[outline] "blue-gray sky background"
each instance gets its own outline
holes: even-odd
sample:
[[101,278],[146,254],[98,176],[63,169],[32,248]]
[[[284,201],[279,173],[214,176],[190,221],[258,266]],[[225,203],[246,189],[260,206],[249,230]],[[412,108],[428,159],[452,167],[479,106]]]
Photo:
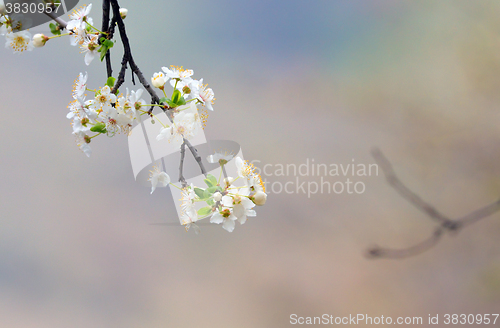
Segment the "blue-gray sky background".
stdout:
[[[180,228],[150,225],[177,220],[171,197],[164,188],[150,195],[148,189],[134,181],[125,136],[94,139],[92,158],[87,158],[75,145],[66,108],[71,99],[71,85],[80,72],[89,72],[89,85],[96,88],[105,82],[105,66],[96,60],[87,68],[79,51],[61,37],[29,53],[14,56],[9,49],[0,49],[1,98],[0,141],[0,327],[288,327],[290,313],[306,316],[364,314],[375,316],[422,316],[450,313],[496,313],[500,304],[500,213],[445,239],[428,253],[402,261],[372,261],[362,257],[366,248],[374,244],[403,248],[430,236],[435,225],[395,193],[381,176],[355,178],[367,184],[365,194],[269,194],[267,205],[257,209],[257,216],[230,234],[218,226],[203,226],[199,236]],[[176,65],[191,69],[214,89],[217,99],[205,132],[208,139],[227,139],[239,142],[247,159],[267,164],[302,164],[308,160],[326,164],[373,163],[370,151],[375,145],[384,151],[402,179],[425,199],[453,218],[495,201],[500,193],[500,111],[500,4],[496,1],[259,1],[120,1],[129,11],[126,22],[135,60],[148,78],[163,66]],[[267,181],[285,183],[297,179],[293,176],[267,176]],[[90,16],[100,26],[100,3],[95,2]],[[119,70],[122,49],[117,42],[114,58],[115,73]],[[319,181],[320,177],[305,177],[303,181]],[[344,178],[325,177],[332,183]]]

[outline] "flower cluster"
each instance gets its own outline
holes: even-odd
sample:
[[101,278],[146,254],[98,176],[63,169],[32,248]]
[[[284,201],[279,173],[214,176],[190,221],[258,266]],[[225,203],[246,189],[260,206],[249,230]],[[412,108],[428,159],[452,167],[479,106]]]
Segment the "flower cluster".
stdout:
[[[7,41],[5,46],[12,49],[16,53],[20,53],[26,51],[30,51],[35,47],[43,47],[48,40],[63,36],[69,36],[71,46],[80,46],[81,52],[85,55],[84,60],[86,65],[90,65],[96,54],[101,53],[101,61],[109,48],[113,46],[113,42],[104,37],[99,38],[100,33],[106,36],[108,34],[100,31],[94,27],[92,18],[88,16],[92,7],[92,3],[75,10],[69,15],[70,19],[65,26],[67,33],[61,35],[62,26],[51,23],[50,26],[51,31],[54,35],[50,37],[40,33],[31,37],[31,33],[26,30],[20,31],[22,24],[21,20],[16,19],[16,14],[10,16],[0,11],[0,35],[5,35]],[[125,14],[126,9],[122,8]]]
[[[175,66],[165,67],[151,77],[151,85],[163,93],[161,100],[144,80],[142,73],[133,63],[128,42],[124,39],[120,30],[125,52],[120,79],[115,87],[116,79],[111,76],[111,68],[107,60],[108,78],[105,84],[95,89],[88,88],[88,74],[80,73],[73,86],[72,99],[68,106],[69,113],[65,116],[71,121],[74,136],[78,146],[87,156],[91,155],[90,141],[101,134],[110,137],[120,133],[130,135],[134,124],[141,121],[140,115],[147,115],[155,119],[151,123],[159,122],[161,126],[156,139],[181,142],[188,147],[199,162],[199,157],[188,141],[197,135],[206,126],[208,111],[213,111],[214,93],[202,79],[197,80],[193,78],[193,70]],[[222,224],[222,228],[232,233],[237,221],[244,225],[248,217],[256,216],[255,205],[265,205],[267,197],[260,175],[256,174],[252,165],[238,157],[234,159],[238,178],[227,177],[225,167],[233,158],[234,154],[216,153],[206,159],[211,163],[220,163],[220,172],[218,180],[214,175],[205,174],[205,186],[201,187],[187,184],[182,174],[183,156],[178,180],[182,182],[182,189],[172,184],[169,175],[155,166],[150,172],[151,194],[157,188],[172,185],[180,189],[181,201],[179,213],[182,225],[188,230],[192,227],[198,234],[199,228],[195,222],[210,217],[210,223]],[[43,34],[35,34],[32,39],[30,32],[23,30],[22,21],[16,14],[9,16],[5,12],[2,0],[0,0],[0,34],[6,37],[6,47],[12,49],[14,53],[29,51],[36,47],[43,47],[50,39],[67,36],[71,45],[80,47],[86,65],[90,64],[99,53],[101,62],[114,44],[110,31],[114,30],[113,25],[109,25],[108,30],[100,31],[93,26],[93,20],[89,15],[93,4],[85,5],[71,12],[67,23],[59,19],[49,25],[53,35],[48,37]],[[151,95],[152,103],[148,104],[141,97],[144,90],[130,91],[126,89],[126,94],[121,94],[118,89],[124,81],[122,72],[127,68],[127,60],[132,71]],[[170,121],[163,124],[153,113],[155,107],[161,108]],[[113,17],[110,24],[121,24],[120,20],[127,16],[128,10],[120,7],[118,16]],[[164,89],[167,82],[171,85],[172,91],[169,96]],[[48,7],[56,5],[51,2],[44,4]]]
[[[170,141],[175,140],[190,139],[195,136],[205,123],[208,116],[206,109],[213,111],[212,105],[215,100],[213,90],[202,83],[204,79],[196,80],[192,78],[193,70],[185,69],[182,67],[171,66],[170,68],[162,67],[162,72],[155,73],[151,79],[152,85],[162,91],[165,97],[159,100],[167,105],[172,114],[171,124],[163,127],[157,137],[157,141],[166,138]],[[165,84],[169,81],[173,89],[173,94],[168,99],[165,90]],[[197,107],[198,104],[202,105],[201,109]]]
[[[139,112],[145,112],[140,108],[147,104],[141,97],[143,90],[141,89],[131,92],[127,89],[126,95],[118,96],[110,91],[114,82],[113,78],[108,79],[107,84],[98,90],[91,90],[87,88],[87,74],[80,73],[79,77],[75,81],[72,94],[73,99],[68,106],[69,111],[67,118],[72,119],[73,133],[77,140],[77,144],[82,151],[89,157],[91,153],[91,149],[89,145],[91,139],[101,134],[105,134],[109,136],[113,136],[117,133],[121,133],[130,134],[135,120],[138,119]],[[93,99],[86,100],[85,91],[90,91],[95,93]],[[90,136],[92,131],[94,135]]]
[[[235,157],[235,162],[238,173],[238,177],[235,179],[231,177],[226,177],[221,181],[222,174],[224,171],[224,166],[233,157],[230,155],[214,154],[216,155],[210,155],[208,159],[220,158],[221,172],[219,179],[209,173],[204,181],[207,188],[202,188],[196,187],[192,184],[181,189],[181,207],[180,211],[181,215],[180,219],[187,231],[192,225],[197,233],[200,229],[196,224],[197,221],[209,217],[211,223],[222,224],[223,229],[231,232],[235,229],[236,221],[243,225],[246,222],[248,217],[253,217],[257,215],[253,208],[257,205],[261,206],[265,204],[268,196],[265,192],[265,187],[259,174],[255,173],[253,165],[244,161],[239,157]],[[161,177],[166,181],[171,181],[166,172],[160,172],[157,168],[151,172],[150,180],[152,183],[152,190],[159,186],[166,186],[166,183],[160,184]],[[206,206],[196,209],[196,203],[206,203]],[[243,181],[243,185],[235,186],[239,178]]]

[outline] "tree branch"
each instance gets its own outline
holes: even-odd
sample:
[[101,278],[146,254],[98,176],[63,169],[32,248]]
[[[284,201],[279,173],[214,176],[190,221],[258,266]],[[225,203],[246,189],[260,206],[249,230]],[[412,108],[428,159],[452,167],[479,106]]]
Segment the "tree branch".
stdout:
[[450,219],[439,212],[432,206],[423,200],[402,183],[395,173],[391,164],[379,149],[375,149],[371,152],[374,158],[383,171],[389,185],[395,189],[399,194],[417,208],[426,214],[432,219],[441,224],[436,229],[431,237],[414,246],[403,249],[394,249],[375,247],[368,250],[367,256],[371,258],[384,258],[399,259],[417,255],[422,253],[435,246],[441,239],[442,235],[446,232],[457,232],[462,228],[478,221],[500,211],[500,199],[494,203],[479,209],[458,219]]
[[110,0],[111,5],[113,12],[113,18],[118,26],[118,28],[124,49],[124,53],[123,58],[121,63],[122,67],[118,76],[118,78],[112,91],[115,94],[117,89],[124,83],[125,71],[127,67],[127,63],[129,64],[132,71],[139,79],[141,83],[151,96],[153,104],[159,104],[159,98],[155,92],[144,77],[143,73],[141,72],[139,68],[136,64],[133,58],[128,37],[126,33],[125,26],[119,12],[120,7],[117,0]]
[[[129,40],[126,32],[125,25],[119,11],[120,7],[117,0],[103,0],[103,26],[105,26],[110,33],[108,37],[114,33],[115,23],[118,27],[124,50],[124,52],[121,63],[121,68],[114,86],[111,92],[115,94],[118,89],[125,81],[125,75],[128,64],[132,72],[132,80],[135,85],[134,78],[134,74],[137,76],[140,82],[148,92],[152,99],[152,104],[158,104],[167,114],[171,121],[173,121],[173,114],[167,110],[171,109],[165,106],[161,106],[159,97],[145,78],[142,72],[134,61],[132,54]],[[185,146],[187,146],[198,163],[203,174],[207,176],[206,170],[201,158],[198,154],[196,149],[190,144],[188,140],[185,139],[181,147],[181,161],[179,171],[180,174],[179,179],[183,184],[183,186],[187,184],[182,174],[184,158],[185,158]],[[111,5],[113,16],[111,21],[111,25],[107,28],[109,20],[109,5]],[[154,108],[152,105],[148,112],[151,114]],[[110,75],[110,67],[109,65],[108,74],[108,78]],[[106,57],[107,62],[108,64],[108,57]],[[107,9],[108,13],[104,13]]]
[[[101,34],[98,39],[100,40],[102,38],[100,37],[105,37],[109,39],[113,38],[112,37],[109,33],[109,29],[110,31],[111,27],[109,23],[110,17],[110,11],[109,13],[110,5],[110,0],[103,0],[102,8],[103,12],[102,21],[102,26],[101,30],[104,32],[108,33],[107,35]],[[109,49],[108,49],[105,55],[106,62],[107,76],[108,78],[112,76],[112,70],[110,53]]]

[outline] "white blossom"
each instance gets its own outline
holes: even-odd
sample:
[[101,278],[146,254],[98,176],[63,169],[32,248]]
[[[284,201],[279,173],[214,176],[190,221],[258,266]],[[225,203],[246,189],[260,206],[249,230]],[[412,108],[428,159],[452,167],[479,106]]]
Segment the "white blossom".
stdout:
[[194,80],[190,81],[188,85],[191,91],[190,97],[198,99],[207,109],[213,111],[212,105],[215,99],[214,93],[212,89],[208,88],[208,84],[203,84],[203,79],[198,80],[200,81]]
[[106,86],[102,87],[99,94],[96,94],[95,99],[91,100],[90,105],[94,110],[99,111],[101,110],[106,114],[111,110],[112,106],[111,104],[116,102],[116,95],[111,93],[111,91],[110,87],[106,85]]
[[86,65],[89,66],[92,61],[95,57],[95,56],[98,52],[99,47],[100,47],[98,43],[98,35],[94,35],[89,37],[84,40],[80,47],[82,51],[85,55],[84,60]]
[[0,35],[4,36],[5,35],[12,32],[12,28],[11,27],[7,22],[7,16],[3,15],[5,16],[0,16]]
[[199,117],[196,106],[192,101],[191,103],[178,107],[179,111],[174,117],[172,124],[169,126],[161,129],[160,133],[157,137],[158,141],[166,138],[170,141],[174,139],[177,140],[181,140],[184,138],[189,139],[195,136],[201,128],[200,118]]
[[23,31],[19,32],[14,32],[16,33],[11,32],[6,34],[6,48],[11,47],[14,53],[18,53],[23,52],[27,50],[30,51],[34,48],[33,44],[31,40],[31,34],[27,31]]
[[263,206],[266,202],[267,198],[267,194],[262,191],[258,190],[252,197],[252,199],[255,204],[259,206]]
[[84,94],[86,90],[87,86],[87,82],[88,76],[87,72],[86,72],[84,77],[82,73],[80,73],[73,86],[73,88],[72,95],[74,99],[81,98]]
[[248,197],[250,192],[249,188],[244,187],[244,188],[228,188],[228,194],[222,197],[222,202],[223,206],[229,208],[232,212],[237,218],[240,223],[243,224],[246,222],[247,216],[256,216],[256,212],[252,209],[255,205]]
[[33,37],[33,43],[34,47],[43,47],[48,39],[44,34],[42,34],[38,33],[40,34],[35,34]]
[[128,13],[128,9],[124,8],[120,8],[119,11],[120,15],[122,19],[125,19]]
[[159,72],[160,73],[154,73],[153,78],[152,76],[151,80],[153,87],[161,89],[163,89],[167,79],[163,73]]
[[155,166],[150,172],[150,177],[148,181],[151,181],[152,187],[151,194],[154,192],[157,187],[165,187],[171,182],[170,178],[168,174],[164,172],[161,172],[157,166]]
[[185,83],[190,81],[193,74],[193,70],[187,69],[183,69],[183,66],[179,67],[171,65],[171,70],[167,67],[162,67],[162,69],[165,73],[168,78],[172,80],[173,80],[174,84],[171,85],[175,85],[175,80],[177,80]]
[[87,6],[83,6],[78,9],[74,9],[73,11],[69,16],[70,20],[67,24],[66,28],[69,30],[75,29],[73,28],[77,27],[81,27],[81,26],[88,17],[87,17],[92,7],[92,3]]
[[189,185],[191,186],[187,186],[182,189],[181,196],[181,213],[186,215],[194,221],[191,222],[194,222],[198,220],[198,216],[197,212],[195,208],[195,203],[196,195],[195,193],[193,184]]
[[224,229],[229,232],[233,231],[235,227],[235,222],[237,218],[232,212],[229,208],[226,208],[221,211],[215,211],[210,220],[211,223],[222,224],[223,229]]

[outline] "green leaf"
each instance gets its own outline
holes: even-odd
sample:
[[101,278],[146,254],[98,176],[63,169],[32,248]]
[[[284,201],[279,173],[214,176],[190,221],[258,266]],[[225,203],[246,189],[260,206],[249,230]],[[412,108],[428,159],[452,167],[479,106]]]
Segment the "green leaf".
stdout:
[[215,203],[213,199],[209,199],[206,201],[208,205],[213,206]]
[[216,186],[211,186],[213,187],[209,187],[208,190],[209,191],[211,195],[216,192],[218,187]]
[[177,104],[169,99],[166,100],[168,101],[166,101],[169,106],[173,108],[177,107]]
[[207,199],[211,197],[212,195],[212,194],[207,188],[204,192],[203,197],[203,199]]
[[215,186],[217,185],[217,181],[216,177],[211,174],[209,174],[207,175],[207,179],[209,179],[214,187]]
[[175,89],[172,96],[172,101],[175,103],[177,103],[181,97],[182,96],[180,91],[177,89]]
[[107,48],[103,45],[102,44],[98,50],[99,53],[100,51],[100,58],[101,62],[102,62],[106,54],[107,50]]
[[113,88],[114,84],[115,84],[116,78],[112,77],[109,77],[107,80],[106,85],[107,85],[111,88]]
[[198,210],[198,212],[197,212],[199,217],[204,217],[212,213],[212,207],[208,206],[206,207],[204,207]]
[[102,42],[103,45],[109,49],[113,47],[114,45],[113,41],[106,39],[105,38],[104,42]]
[[178,99],[177,104],[178,106],[185,105],[186,103],[186,102],[184,98],[184,97],[181,96],[179,100]]
[[98,52],[100,52],[100,58],[102,62],[108,50],[114,46],[114,45],[113,41],[109,40],[104,37],[101,37],[99,40],[101,44],[100,49],[99,47]]
[[194,190],[196,195],[201,199],[205,199],[204,195],[204,191],[206,190],[199,188],[195,187]]
[[213,187],[213,184],[211,180],[209,179],[204,179],[204,181],[207,185],[209,187]]
[[165,97],[164,97],[160,99],[159,102],[160,104],[165,103],[166,103],[170,100]]
[[100,123],[97,123],[89,129],[91,130],[89,131],[101,133],[105,133],[107,132],[106,127],[107,126],[103,123],[99,122]]
[[49,26],[52,34],[56,35],[60,35],[61,33],[62,32],[58,29],[56,24],[52,23],[50,23]]

